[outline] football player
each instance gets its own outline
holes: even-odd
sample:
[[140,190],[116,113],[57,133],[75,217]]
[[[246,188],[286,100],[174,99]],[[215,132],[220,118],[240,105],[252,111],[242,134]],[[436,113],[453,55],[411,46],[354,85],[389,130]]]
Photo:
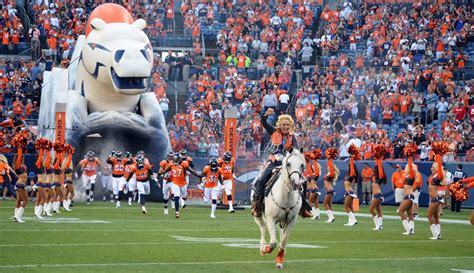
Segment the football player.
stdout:
[[[195,168],[192,157],[187,155],[187,150],[185,149],[183,149],[179,152],[180,160],[183,161],[187,162],[188,166],[194,169]],[[183,209],[184,207],[185,209],[186,205],[187,196],[182,196],[180,200],[180,202]],[[185,184],[186,191],[189,184],[189,173],[187,173],[186,176],[186,186]]]
[[222,171],[223,184],[226,196],[228,201],[229,207],[229,213],[234,213],[235,211],[233,207],[232,191],[233,187],[233,179],[235,179],[234,168],[235,162],[230,152],[225,152],[223,158],[219,159],[218,164]]
[[[170,196],[172,185],[171,172],[165,173],[162,177],[163,183],[162,181],[163,186],[162,187],[164,207],[164,214],[167,215],[168,213],[168,202],[170,198]],[[160,167],[159,172],[163,172],[167,167],[168,165],[173,163],[173,160],[174,154],[171,150],[167,155],[167,159],[160,162]]]
[[136,160],[135,164],[128,164],[132,166],[130,172],[127,177],[126,181],[129,182],[133,176],[136,178],[137,187],[142,211],[143,214],[148,214],[145,206],[145,196],[150,194],[150,185],[149,180],[156,182],[156,180],[151,169],[151,164],[146,165],[143,157],[141,157]]
[[211,212],[210,218],[216,218],[215,213],[217,206],[217,198],[219,194],[218,183],[222,185],[223,181],[223,172],[221,168],[219,168],[217,158],[210,158],[209,165],[205,166],[199,178],[205,177],[204,192],[204,199],[206,203],[212,199]]
[[186,178],[187,172],[189,172],[197,177],[201,176],[191,167],[189,165],[187,161],[181,161],[180,154],[176,153],[173,158],[173,163],[168,165],[166,169],[162,170],[157,174],[161,175],[171,172],[171,178],[173,183],[172,188],[172,192],[174,196],[175,208],[175,217],[178,218],[180,217],[179,208],[179,201],[181,197],[185,198],[187,197],[186,184]]
[[129,162],[129,163],[125,165],[124,179],[125,178],[128,178],[131,173],[132,173],[131,179],[127,179],[127,183],[128,193],[127,192],[128,200],[128,205],[130,206],[132,205],[132,201],[134,198],[134,194],[137,189],[137,182],[136,178],[132,172],[132,168],[133,169],[134,169],[136,164],[136,160],[133,158],[131,153],[127,151],[125,154],[125,158],[130,161]]
[[97,172],[100,167],[100,161],[95,155],[94,151],[90,151],[86,153],[85,158],[79,162],[79,167],[80,165],[82,175],[81,176],[82,181],[83,185],[86,190],[86,203],[90,205],[90,202],[94,200],[93,197],[93,193],[95,188],[95,184],[97,175]]
[[125,166],[131,162],[127,159],[123,157],[123,153],[120,151],[115,152],[114,150],[109,156],[106,161],[108,164],[112,165],[112,187],[116,202],[116,207],[119,208],[121,207],[120,201],[121,201],[124,195],[124,191],[126,190],[126,186],[127,184],[124,178],[125,170]]

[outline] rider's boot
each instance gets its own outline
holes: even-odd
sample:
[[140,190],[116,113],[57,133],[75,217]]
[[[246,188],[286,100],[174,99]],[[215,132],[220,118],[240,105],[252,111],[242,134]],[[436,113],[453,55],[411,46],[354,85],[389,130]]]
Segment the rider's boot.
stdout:
[[313,217],[312,212],[312,208],[311,206],[306,199],[304,194],[303,193],[301,197],[302,199],[302,203],[299,214],[301,217],[306,218]]
[[251,209],[252,207],[252,215],[255,217],[261,217],[262,215],[263,209],[264,191],[265,185],[268,180],[271,176],[274,165],[270,162],[260,174],[257,178],[254,184],[254,194],[252,200]]

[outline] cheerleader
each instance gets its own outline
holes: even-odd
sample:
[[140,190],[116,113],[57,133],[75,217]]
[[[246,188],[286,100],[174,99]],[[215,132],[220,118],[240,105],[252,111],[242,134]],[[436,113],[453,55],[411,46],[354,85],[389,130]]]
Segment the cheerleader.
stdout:
[[415,198],[413,190],[413,186],[417,171],[417,167],[412,161],[412,156],[417,152],[417,147],[413,143],[409,143],[405,146],[404,151],[405,155],[408,157],[408,161],[407,165],[405,169],[406,176],[404,186],[404,197],[399,207],[398,212],[400,216],[405,230],[404,235],[412,235],[415,231],[415,227],[413,215],[413,206]]
[[[461,181],[461,183],[466,184],[468,184],[463,186],[464,190],[467,191],[467,189],[474,188],[474,177],[469,177],[471,178],[467,178]],[[471,214],[470,224],[474,225],[474,209]],[[465,200],[467,199],[467,195],[468,194],[464,193]]]
[[63,151],[64,145],[59,143],[55,143],[54,146],[55,153],[55,157],[53,165],[53,185],[56,197],[53,202],[53,212],[60,213],[60,204],[64,201],[64,197],[63,184],[64,184],[62,168],[63,156]]
[[[306,159],[307,163],[307,169],[305,172],[307,180],[307,197],[309,201],[309,204],[313,206],[312,209],[312,215],[313,213],[312,219],[320,219],[320,210],[318,200],[319,195],[321,194],[317,185],[317,181],[320,175],[321,171],[321,166],[317,161],[322,155],[320,149],[313,149],[313,151],[305,154]],[[314,163],[311,166],[311,161]]]
[[[16,134],[12,140],[12,146],[17,147],[17,153],[13,160],[14,173],[17,177],[17,181],[15,187],[16,193],[16,201],[14,217],[14,221],[20,223],[24,223],[24,220],[22,218],[26,206],[28,202],[28,194],[26,186],[27,182],[27,170],[26,166],[24,162],[23,152],[23,148],[27,145],[27,139],[25,135],[21,132]],[[10,168],[5,159],[6,166],[8,166],[6,173],[11,180],[9,173]]]
[[386,174],[383,167],[382,161],[387,151],[384,145],[379,144],[374,147],[374,157],[376,160],[376,164],[374,167],[374,179],[372,183],[372,191],[373,195],[370,207],[369,209],[372,215],[375,226],[374,230],[382,230],[383,226],[383,218],[381,209],[381,205],[384,200],[383,194],[381,191],[381,185],[387,183],[387,179]]
[[441,239],[441,228],[439,218],[439,208],[442,203],[444,203],[444,195],[439,194],[440,189],[445,186],[446,174],[443,169],[442,162],[442,158],[449,150],[448,144],[444,142],[435,141],[432,145],[432,150],[435,155],[435,161],[431,168],[431,174],[428,180],[429,188],[430,204],[427,211],[427,216],[430,226],[430,230],[433,236],[429,239],[433,240],[437,240]]
[[353,185],[357,183],[358,171],[355,165],[354,161],[360,159],[360,153],[358,148],[353,144],[348,148],[348,153],[351,155],[349,165],[349,173],[345,176],[344,181],[345,194],[344,197],[344,208],[348,216],[348,223],[344,224],[344,226],[353,226],[358,223],[355,217],[352,206],[354,198],[357,198],[357,196],[353,189]]
[[42,148],[42,143],[44,143],[44,139],[39,139],[35,145],[36,149],[39,151],[37,159],[35,163],[35,166],[37,170],[37,175],[38,179],[36,184],[34,186],[36,193],[35,212],[35,216],[39,219],[43,219],[42,214],[43,210],[46,205],[46,171],[43,165],[43,159],[45,151],[43,147]]
[[326,157],[328,160],[327,165],[328,163],[328,173],[324,177],[324,186],[326,193],[324,198],[323,205],[327,212],[328,218],[327,223],[334,223],[335,219],[332,209],[332,200],[334,193],[333,185],[335,185],[339,175],[339,171],[335,165],[333,164],[333,160],[337,157],[338,151],[334,148],[328,148],[325,153]]
[[68,144],[66,144],[65,147],[65,151],[67,154],[67,160],[63,160],[62,170],[64,174],[64,179],[65,193],[64,197],[63,206],[64,210],[69,211],[71,211],[70,206],[74,197],[75,193],[73,183],[73,172],[74,174],[72,159],[74,151],[74,148]]
[[423,182],[422,180],[422,176],[420,172],[417,172],[415,176],[415,179],[413,187],[414,195],[415,198],[413,206],[413,215],[414,219],[417,219],[418,218],[419,206],[419,197],[420,195]]
[[433,236],[429,239],[434,240],[441,239],[441,230],[439,218],[439,212],[438,208],[444,201],[442,196],[440,196],[438,191],[440,186],[444,185],[445,178],[445,174],[441,166],[436,161],[431,168],[431,174],[428,179],[429,188],[430,204],[427,211],[427,216],[430,226],[430,230]]
[[54,182],[54,169],[51,163],[51,149],[45,149],[45,151],[46,155],[43,164],[44,169],[45,167],[46,177],[45,183],[46,197],[46,203],[44,207],[44,213],[48,216],[53,216],[52,212],[53,210],[53,203],[55,202],[56,198],[55,186]]
[[[9,181],[13,181],[12,180],[10,173],[13,172],[12,168],[10,167],[6,158],[3,154],[0,154],[0,190],[2,190],[2,188],[4,181],[4,176],[8,177]],[[14,222],[24,223],[24,222],[21,218],[23,214],[24,210],[24,206],[26,206],[27,200],[26,198],[26,204],[25,202],[23,207],[21,201],[20,191],[17,191],[17,195],[16,198],[17,200],[14,211]],[[17,161],[17,157],[15,155],[14,161],[14,165]],[[19,177],[17,183],[19,183],[20,179]]]

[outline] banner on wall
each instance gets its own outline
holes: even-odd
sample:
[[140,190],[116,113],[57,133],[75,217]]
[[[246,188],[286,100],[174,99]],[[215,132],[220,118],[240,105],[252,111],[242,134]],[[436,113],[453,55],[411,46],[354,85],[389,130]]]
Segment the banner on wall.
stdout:
[[55,125],[55,142],[61,143],[64,144],[65,142],[66,120],[66,104],[64,103],[58,103],[56,104]]
[[[237,158],[235,166],[236,179],[234,183],[234,198],[237,204],[249,205],[253,180],[258,174],[263,161],[258,159],[243,159]],[[385,199],[383,205],[395,205],[394,195],[392,190],[391,177],[395,170],[395,164],[401,164],[403,168],[406,162],[388,162],[384,161],[383,165],[387,178],[387,184],[382,185],[381,189]],[[428,206],[429,202],[427,179],[431,172],[430,169],[433,162],[414,162],[418,165],[418,169],[422,175],[423,183],[420,198],[420,206]],[[334,203],[343,203],[344,197],[344,186],[342,180],[348,171],[349,162],[337,160],[334,163],[340,171],[339,179],[334,188],[336,193],[333,198]],[[188,198],[201,202],[202,201],[203,191],[197,188],[197,178],[190,176],[190,185],[188,191]],[[154,201],[163,201],[162,189],[155,186],[151,186],[151,193],[147,200]],[[474,176],[474,163],[461,163],[468,177]],[[34,163],[37,155],[26,155],[25,156],[25,163],[29,169],[34,170]],[[208,163],[208,159],[202,158],[194,158],[195,169],[201,169]],[[474,208],[474,190],[470,189],[471,198],[463,202],[462,206],[468,208]],[[374,161],[357,161],[356,166],[360,173],[365,162],[367,162],[372,169],[376,163]],[[318,160],[322,168],[321,173],[326,175],[327,169],[327,164],[325,160]],[[447,163],[447,171],[454,172],[458,163]],[[360,178],[357,187],[358,198],[362,198],[362,186]],[[322,174],[317,182],[320,189],[323,189]],[[9,163],[13,161],[13,154],[6,154]],[[77,183],[77,191],[83,191],[81,183]],[[324,196],[324,190],[319,198],[319,202],[322,203]],[[101,187],[96,188],[97,194],[101,194]]]

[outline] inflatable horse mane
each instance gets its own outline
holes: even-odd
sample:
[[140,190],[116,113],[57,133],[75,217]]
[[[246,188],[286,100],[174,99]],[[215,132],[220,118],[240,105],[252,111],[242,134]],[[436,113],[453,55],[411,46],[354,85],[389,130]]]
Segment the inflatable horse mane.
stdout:
[[[144,150],[151,159],[160,161],[171,148],[165,121],[161,109],[154,93],[147,91],[149,80],[153,67],[153,49],[147,36],[143,31],[147,24],[142,18],[134,21],[129,12],[121,6],[108,3],[98,7],[90,14],[86,27],[86,35],[79,37],[72,57],[73,61],[68,69],[69,79],[66,107],[67,126],[75,129],[66,131],[66,141],[81,151],[93,150],[105,157],[112,149],[135,151]],[[79,151],[78,155],[84,154]]]

